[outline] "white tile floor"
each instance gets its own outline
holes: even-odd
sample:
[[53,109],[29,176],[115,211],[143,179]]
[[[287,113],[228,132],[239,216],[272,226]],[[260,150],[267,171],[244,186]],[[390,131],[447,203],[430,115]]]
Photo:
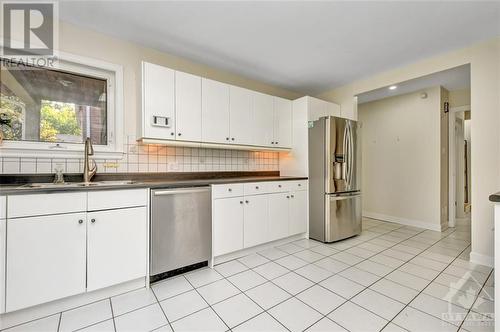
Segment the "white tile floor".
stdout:
[[5,331],[156,331],[378,331],[493,331],[494,293],[493,272],[490,268],[469,263],[470,241],[470,229],[466,223],[441,233],[368,219],[364,219],[362,234],[358,237],[327,245],[311,240],[301,240],[270,249],[216,266],[214,270],[207,268],[169,279],[153,285],[151,290],[141,289],[10,328]]

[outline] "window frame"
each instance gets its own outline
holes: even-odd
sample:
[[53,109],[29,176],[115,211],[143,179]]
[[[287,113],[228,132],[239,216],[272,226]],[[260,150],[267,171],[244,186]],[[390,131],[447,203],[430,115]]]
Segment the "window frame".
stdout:
[[[53,69],[76,74],[93,77],[106,80],[107,84],[106,104],[107,138],[107,145],[94,145],[94,159],[119,159],[123,157],[123,75],[123,66],[116,64],[96,59],[76,55],[59,51],[57,59],[52,67],[42,67],[49,70]],[[17,141],[4,140],[0,147],[0,157],[24,157],[47,158],[61,158],[72,159],[83,158],[84,144],[80,143]],[[2,58],[14,61],[20,58],[13,56],[9,56],[1,55]]]

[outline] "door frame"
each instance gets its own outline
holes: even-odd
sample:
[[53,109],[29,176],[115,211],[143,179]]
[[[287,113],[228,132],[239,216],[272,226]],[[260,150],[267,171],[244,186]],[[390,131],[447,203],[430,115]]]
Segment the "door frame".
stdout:
[[471,111],[471,105],[462,105],[464,106],[452,107],[449,110],[449,151],[448,156],[449,160],[448,167],[449,187],[448,185],[449,195],[448,210],[449,214],[448,227],[456,227],[456,208],[455,204],[456,198],[456,146],[455,130],[456,116],[457,112]]

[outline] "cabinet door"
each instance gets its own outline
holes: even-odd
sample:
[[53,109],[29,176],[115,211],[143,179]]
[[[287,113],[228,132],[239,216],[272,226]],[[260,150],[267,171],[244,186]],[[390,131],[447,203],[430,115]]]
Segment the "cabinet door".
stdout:
[[[175,139],[175,106],[174,102],[175,98],[175,71],[171,69],[150,63],[143,62],[143,84],[142,88],[143,98],[143,137],[162,139]],[[155,116],[157,121],[155,122]],[[164,122],[168,120],[168,123]]]
[[213,248],[214,256],[218,256],[239,250],[243,248],[243,220],[244,206],[243,197],[235,197],[231,198],[217,199],[214,201],[213,222]]
[[247,89],[234,86],[230,86],[230,135],[231,143],[248,145],[253,143],[253,132],[251,124],[253,121],[253,112],[252,108],[253,98],[253,92]]
[[87,289],[90,291],[146,276],[147,248],[147,207],[142,207],[121,209],[101,211],[88,213],[87,258]]
[[289,234],[289,208],[290,194],[286,192],[284,193],[269,194],[269,210],[268,237],[268,241],[271,241],[287,237]]
[[303,190],[302,191],[298,191],[290,193],[290,210],[289,231],[289,235],[293,235],[306,232],[307,230],[307,191]]
[[261,146],[274,146],[274,105],[272,96],[256,92],[254,92],[253,105],[254,123],[253,127],[254,133],[254,144]]
[[202,142],[221,143],[229,143],[229,113],[229,85],[219,82],[203,78],[202,81]]
[[201,100],[202,96],[201,87],[201,77],[186,73],[175,71],[175,97],[176,137],[178,140],[195,141],[201,141]]
[[76,213],[36,217],[31,217],[8,220],[6,280],[6,310],[11,311],[85,292],[86,222],[86,213]]
[[244,246],[245,248],[254,246],[263,243],[267,241],[268,225],[269,214],[268,213],[268,195],[254,195],[250,196],[245,196],[244,213]]
[[292,146],[292,101],[282,98],[274,97],[274,140],[275,144],[279,147],[284,147],[288,148]]

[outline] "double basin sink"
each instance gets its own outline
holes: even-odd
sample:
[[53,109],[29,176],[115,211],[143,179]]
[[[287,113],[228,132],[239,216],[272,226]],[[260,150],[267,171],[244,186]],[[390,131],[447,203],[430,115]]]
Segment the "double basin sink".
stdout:
[[47,188],[59,188],[80,187],[84,187],[107,186],[112,186],[129,185],[138,183],[137,181],[127,180],[120,180],[116,181],[105,181],[87,182],[89,183],[81,182],[76,182],[54,183],[31,183],[20,186],[19,188],[25,188],[29,189],[36,188],[42,189]]

